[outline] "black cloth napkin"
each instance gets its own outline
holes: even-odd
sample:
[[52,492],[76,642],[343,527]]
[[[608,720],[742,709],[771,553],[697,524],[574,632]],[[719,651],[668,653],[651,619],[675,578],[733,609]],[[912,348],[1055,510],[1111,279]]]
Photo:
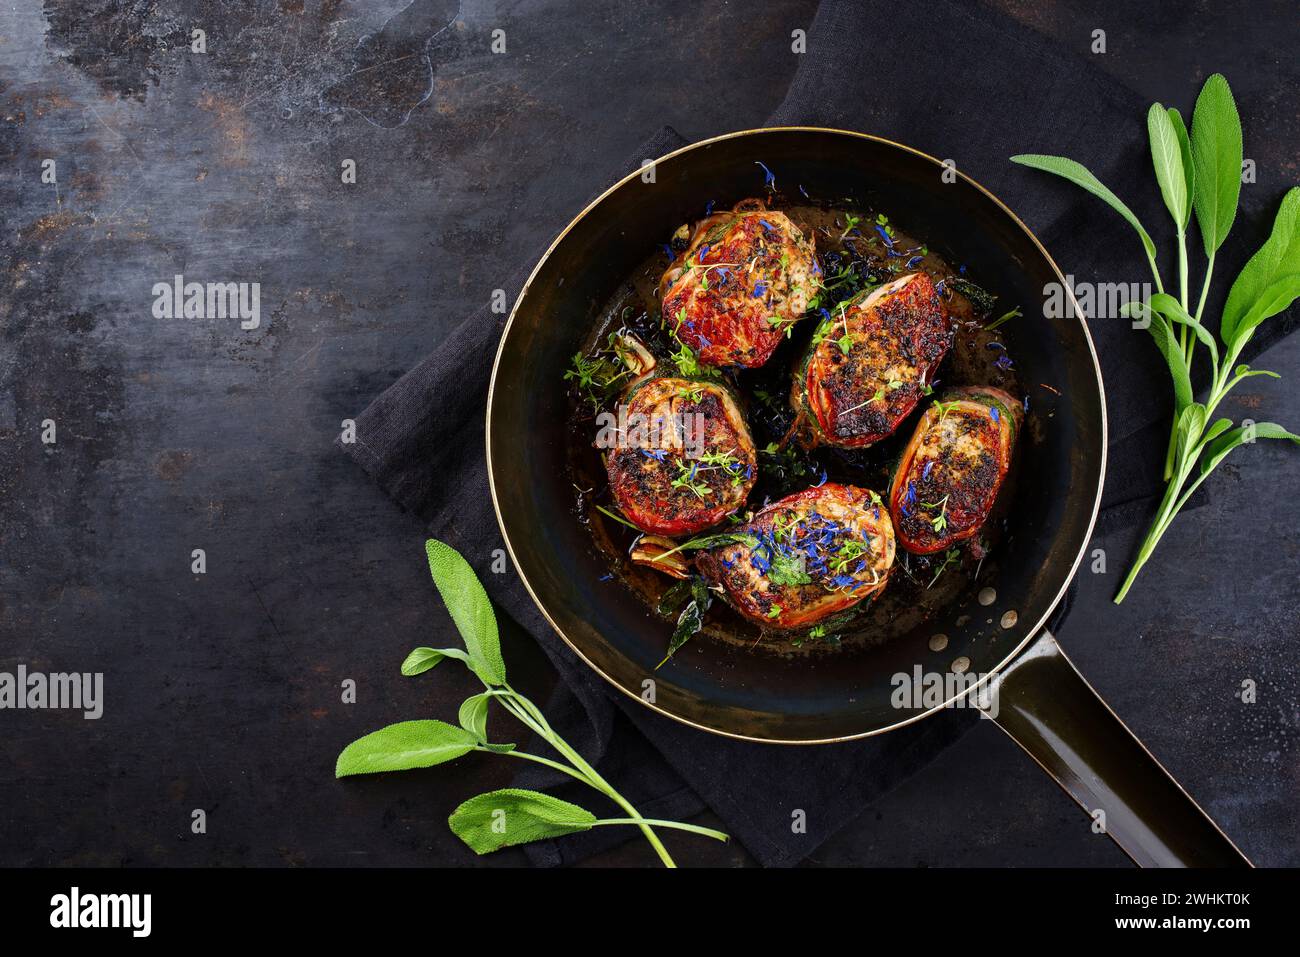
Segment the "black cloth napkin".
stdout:
[[[555,727],[648,815],[681,818],[709,807],[757,860],[769,866],[797,863],[876,798],[925,765],[977,720],[965,712],[951,711],[884,736],[841,745],[795,748],[734,742],[678,725],[618,695],[578,661],[545,622],[513,575],[485,574],[494,549],[503,546],[488,493],[484,457],[484,406],[490,369],[503,321],[485,308],[467,318],[443,344],[357,416],[357,442],[342,447],[396,502],[427,521],[430,533],[460,549],[480,573],[499,608],[537,639],[562,679],[547,713]],[[768,125],[823,125],[879,134],[949,159],[1008,203],[1037,233],[1065,271],[1088,281],[1144,281],[1145,262],[1136,239],[1118,217],[1070,184],[1010,163],[1006,157],[1017,152],[1063,153],[1084,163],[1132,206],[1155,236],[1167,232],[1145,149],[1145,101],[1086,62],[1005,17],[978,7],[945,3],[905,4],[825,0],[809,33],[807,51],[786,99]],[[1170,412],[1169,377],[1147,335],[1119,319],[1090,322],[1103,366],[1111,425],[1111,455],[1101,521],[1107,529],[1145,520],[1157,493]],[[566,864],[624,837],[611,828],[527,848],[534,862]],[[666,127],[644,144],[610,180],[686,142]],[[519,780],[524,786],[578,787],[531,768]],[[1255,338],[1252,355],[1293,326],[1274,320]],[[1268,203],[1243,191],[1243,218],[1254,219]],[[1224,264],[1242,263],[1249,253],[1239,239],[1221,254]],[[516,293],[532,264],[523,262],[507,291]],[[790,824],[797,809],[806,812],[807,832],[797,833]],[[573,210],[555,209],[557,232]]]

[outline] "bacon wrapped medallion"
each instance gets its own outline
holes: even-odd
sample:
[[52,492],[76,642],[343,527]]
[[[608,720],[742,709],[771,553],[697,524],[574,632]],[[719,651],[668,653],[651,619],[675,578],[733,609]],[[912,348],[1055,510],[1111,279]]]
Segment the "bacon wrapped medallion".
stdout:
[[990,387],[970,387],[950,391],[924,412],[899,462],[891,488],[889,507],[901,546],[917,555],[939,552],[976,535],[984,524],[1010,467],[1012,452],[1023,418],[1022,405],[1004,391]]
[[928,391],[930,380],[952,343],[953,333],[945,305],[931,280],[925,273],[913,273],[866,292],[826,314],[816,331],[804,359],[796,369],[790,401],[797,414],[795,437],[806,447],[828,445],[846,448],[865,447],[888,437]]
[[828,483],[795,494],[765,507],[747,524],[727,530],[741,540],[698,553],[695,566],[707,580],[722,587],[725,599],[742,615],[766,627],[782,630],[802,629],[848,609],[884,589],[894,562],[895,546],[891,520],[878,495],[858,487]]
[[767,210],[760,200],[745,200],[730,211],[717,213],[699,222],[691,232],[687,246],[666,271],[660,282],[660,298],[663,321],[682,343],[690,347],[704,365],[756,367],[764,364],[794,323],[804,315],[815,289],[813,276],[817,270],[813,244],[782,212]]
[[750,432],[732,391],[720,382],[660,376],[636,383],[624,398],[618,440],[606,455],[606,466],[613,499],[624,516],[641,531],[662,536],[690,535],[715,525],[741,508],[754,484],[758,461]]

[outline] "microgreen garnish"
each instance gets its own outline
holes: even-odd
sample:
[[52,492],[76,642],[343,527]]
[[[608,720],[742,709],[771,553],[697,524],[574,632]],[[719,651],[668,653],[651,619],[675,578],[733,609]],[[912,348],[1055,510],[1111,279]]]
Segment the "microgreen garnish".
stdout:
[[1012,319],[1020,317],[1023,315],[1022,311],[1020,307],[1016,307],[989,323],[984,327],[986,331],[993,331]]
[[677,461],[676,465],[678,473],[671,481],[671,487],[679,489],[684,488],[702,500],[713,491],[706,482],[699,479],[698,473],[699,469],[698,462]]
[[[1300,445],[1300,437],[1272,422],[1248,423],[1236,427],[1229,418],[1210,418],[1229,391],[1245,377],[1269,373],[1238,364],[1239,357],[1260,323],[1290,307],[1300,293],[1300,188],[1293,187],[1284,195],[1270,235],[1233,281],[1220,318],[1219,340],[1201,323],[1217,254],[1237,214],[1243,156],[1240,119],[1227,81],[1217,73],[1207,80],[1195,104],[1190,137],[1177,110],[1153,103],[1147,115],[1147,130],[1156,178],[1178,238],[1178,295],[1166,291],[1157,265],[1155,244],[1134,213],[1084,166],[1066,157],[1028,154],[1011,157],[1012,161],[1061,176],[1108,203],[1138,233],[1158,291],[1145,302],[1128,304],[1125,314],[1144,317],[1173,379],[1174,413],[1164,472],[1166,491],[1133,565],[1114,600],[1121,603],[1175,517],[1204,480],[1234,448],[1261,438],[1288,440]],[[1201,293],[1193,314],[1188,272],[1187,231],[1194,210],[1207,262]],[[1195,401],[1190,373],[1199,341],[1210,352],[1211,380],[1205,402]]]
[[959,404],[960,400],[952,400],[948,402],[935,401],[931,407],[939,413],[939,417],[936,424],[942,423],[953,409]]
[[947,527],[946,511],[950,495],[946,495],[937,502],[924,502],[920,503],[923,508],[932,512],[936,509],[939,509],[939,514],[929,521],[935,533],[942,533]]
[[620,370],[618,365],[600,353],[589,357],[580,352],[574,354],[569,368],[563,375],[564,380],[573,382],[585,400],[591,404],[593,408],[598,408],[611,397],[617,384],[629,374],[627,369]]
[[932,587],[947,568],[951,565],[959,563],[961,554],[959,549],[954,547],[949,549],[945,552],[943,561],[940,563],[928,585],[926,586],[927,590]]
[[688,377],[702,374],[702,369],[698,361],[698,355],[684,343],[679,343],[679,349],[670,356],[680,375]]
[[704,388],[703,384],[693,383],[678,388],[676,393],[677,397],[686,399],[692,402],[699,403],[703,397]]
[[791,338],[794,323],[798,320],[798,317],[784,317],[777,315],[767,317],[767,323],[775,329],[779,329],[783,324],[785,327],[785,334],[787,338]]
[[[415,648],[401,666],[402,675],[413,676],[427,672],[448,657],[462,662],[481,682],[485,690],[469,697],[459,708],[459,726],[428,719],[399,722],[366,735],[345,747],[336,761],[336,777],[429,767],[446,763],[474,751],[502,755],[545,765],[589,786],[620,806],[628,817],[600,819],[582,807],[540,792],[510,788],[480,794],[459,805],[447,820],[452,831],[478,855],[506,847],[586,831],[595,826],[632,825],[639,827],[665,866],[676,867],[654,828],[683,830],[727,842],[724,833],[695,825],[645,818],[551,727],[540,707],[508,685],[493,607],[482,585],[465,559],[448,545],[432,539],[425,544],[431,574],[466,647]],[[557,752],[562,761],[520,751],[515,744],[488,742],[489,705],[495,703]]]
[[597,511],[635,531],[640,532],[638,528],[622,516],[603,506],[598,505],[596,507]]

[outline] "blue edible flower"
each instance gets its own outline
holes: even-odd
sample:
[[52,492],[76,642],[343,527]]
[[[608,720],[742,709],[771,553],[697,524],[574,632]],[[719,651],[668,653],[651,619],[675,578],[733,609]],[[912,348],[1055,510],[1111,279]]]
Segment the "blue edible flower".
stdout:
[[775,185],[776,179],[774,175],[762,161],[755,161],[762,169],[765,175],[764,184],[765,186],[774,187]]

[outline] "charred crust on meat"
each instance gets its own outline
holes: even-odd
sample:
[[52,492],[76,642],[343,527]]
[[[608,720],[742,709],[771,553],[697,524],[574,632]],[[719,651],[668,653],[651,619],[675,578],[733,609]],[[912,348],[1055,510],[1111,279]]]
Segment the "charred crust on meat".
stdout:
[[[639,383],[623,398],[629,422],[639,415],[658,432],[629,430],[623,441],[606,453],[606,467],[614,502],[629,521],[643,532],[667,536],[692,534],[714,526],[742,507],[757,478],[757,453],[738,402],[727,386],[718,382],[664,376]],[[682,427],[703,430],[693,435]]]
[[793,324],[802,318],[815,291],[814,273],[816,266],[814,243],[782,212],[768,209],[762,200],[750,199],[737,204],[732,210],[713,214],[695,225],[685,249],[679,253],[660,281],[661,320],[677,339],[689,347],[703,365],[757,367],[766,362]]
[[953,328],[943,299],[926,273],[913,273],[859,295],[820,323],[792,383],[791,402],[799,415],[795,435],[804,446],[829,445],[845,448],[862,448],[888,437],[915,408],[926,392],[935,372],[953,343]]
[[1022,405],[1004,391],[990,387],[971,387],[949,391],[923,414],[897,466],[890,492],[890,511],[901,547],[916,554],[933,554],[976,536],[986,521],[1010,467],[1014,445],[1023,420]]

